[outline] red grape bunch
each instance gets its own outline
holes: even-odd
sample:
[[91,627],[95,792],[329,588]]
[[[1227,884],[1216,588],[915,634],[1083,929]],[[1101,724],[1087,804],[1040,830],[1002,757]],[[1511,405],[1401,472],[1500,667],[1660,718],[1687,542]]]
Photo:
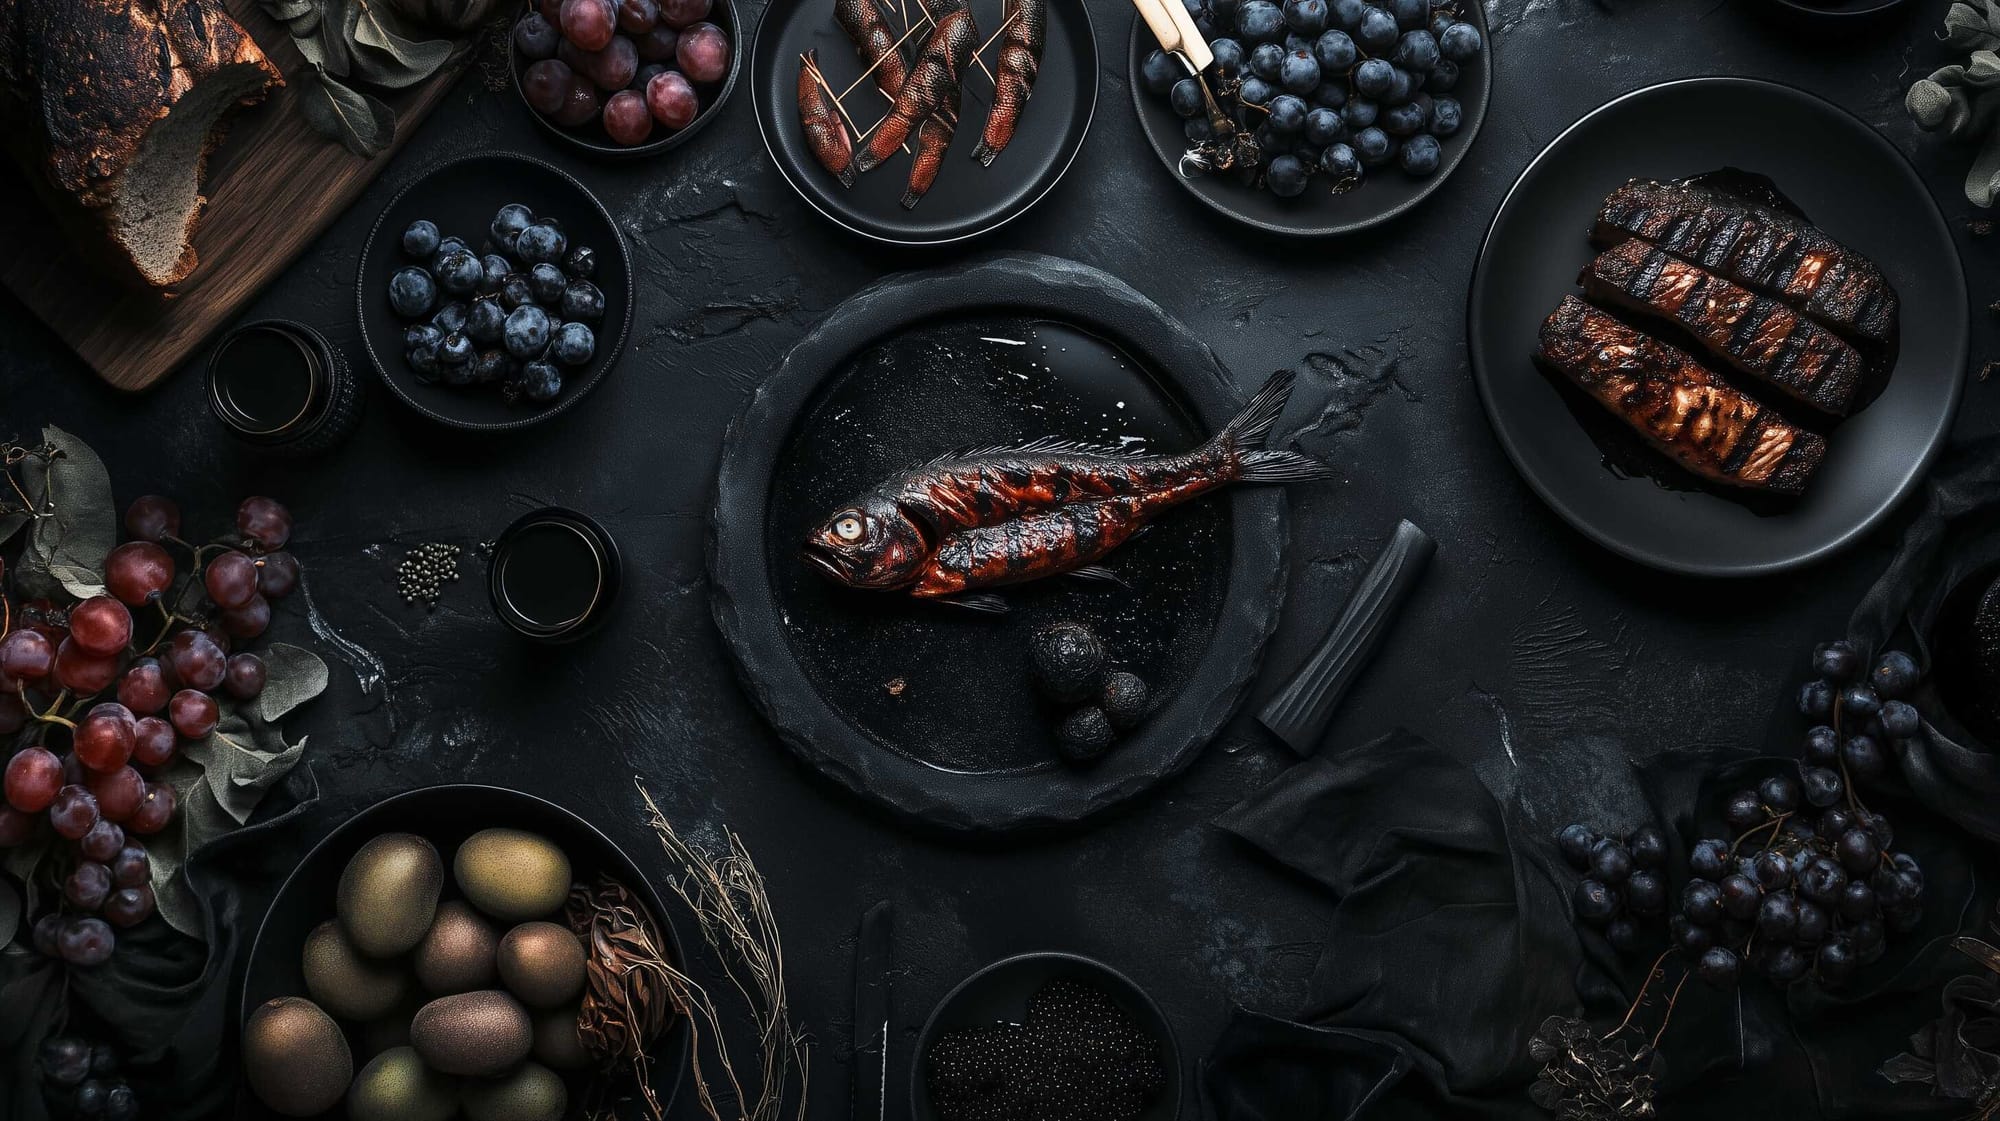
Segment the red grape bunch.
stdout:
[[531,60],[520,78],[524,97],[537,112],[563,128],[576,129],[597,121],[614,143],[630,147],[646,142],[656,128],[671,133],[691,124],[729,71],[734,51],[726,31],[708,20],[713,0],[540,0],[514,27],[514,44],[521,57]]
[[172,500],[150,495],[135,499],[124,516],[128,541],[113,547],[104,560],[105,593],[67,605],[37,599],[6,615],[15,625],[0,635],[0,735],[21,734],[0,782],[0,848],[27,845],[52,833],[61,843],[61,903],[33,924],[34,943],[42,952],[83,967],[103,963],[115,947],[114,930],[144,921],[155,910],[149,859],[141,838],[161,832],[174,817],[179,792],[160,775],[186,743],[207,738],[221,718],[219,695],[247,702],[262,693],[268,671],[258,654],[232,649],[262,635],[271,622],[271,601],[288,595],[298,584],[300,564],[285,548],[292,531],[292,515],[272,498],[249,497],[238,507],[235,533],[198,547],[180,539],[180,512]]

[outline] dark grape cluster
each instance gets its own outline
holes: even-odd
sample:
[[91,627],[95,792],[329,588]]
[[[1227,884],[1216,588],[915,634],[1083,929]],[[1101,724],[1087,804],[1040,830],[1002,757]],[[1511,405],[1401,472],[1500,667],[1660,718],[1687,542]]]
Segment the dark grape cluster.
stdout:
[[53,1116],[108,1121],[130,1121],[139,1116],[139,1102],[133,1090],[120,1075],[116,1052],[108,1044],[95,1044],[76,1036],[51,1036],[42,1041],[39,1055],[43,1094]]
[[[249,497],[238,507],[235,533],[199,548],[180,539],[180,510],[166,497],[142,496],[125,513],[128,541],[113,548],[104,560],[105,592],[64,608],[47,600],[30,601],[14,616],[15,626],[0,637],[0,735],[25,734],[8,759],[0,787],[0,849],[25,845],[53,832],[66,857],[59,907],[33,922],[34,945],[42,952],[84,967],[105,962],[115,947],[114,928],[133,927],[155,911],[149,859],[140,839],[164,830],[176,813],[178,792],[160,773],[178,756],[181,743],[206,738],[221,719],[218,695],[248,701],[263,692],[268,670],[257,654],[231,648],[261,636],[271,622],[271,601],[289,595],[299,582],[299,563],[285,548],[293,529],[290,512],[270,498]],[[184,572],[168,546],[190,554]]]
[[709,20],[711,0],[539,0],[514,26],[513,47],[528,63],[521,77],[521,92],[534,110],[553,123],[571,130],[598,124],[615,144],[631,147],[647,142],[656,127],[670,133],[688,127],[700,114],[704,100],[712,103],[732,63],[733,47],[726,31]]
[[1645,826],[1621,838],[1602,835],[1582,825],[1572,823],[1557,834],[1557,845],[1564,859],[1582,875],[1571,894],[1577,919],[1602,930],[1609,943],[1622,952],[1636,951],[1643,944],[1642,921],[1665,916],[1668,900],[1665,869],[1667,850],[1663,834],[1656,827]]

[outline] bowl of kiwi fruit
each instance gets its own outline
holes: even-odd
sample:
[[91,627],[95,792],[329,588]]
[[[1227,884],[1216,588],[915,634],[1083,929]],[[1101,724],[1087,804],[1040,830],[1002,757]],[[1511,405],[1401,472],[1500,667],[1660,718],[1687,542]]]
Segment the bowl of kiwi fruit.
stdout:
[[[586,946],[566,922],[571,888],[614,879],[643,908],[672,964],[682,962],[682,948],[662,901],[641,869],[601,832],[569,810],[530,794],[491,786],[452,785],[419,789],[389,798],[343,822],[315,846],[279,889],[251,947],[242,996],[242,1071],[248,1091],[241,1116],[441,1121],[454,1117],[546,1121],[576,1115],[583,1103],[627,1098],[629,1072],[606,1075],[580,1038],[578,1024],[586,982]],[[689,1032],[676,1023],[650,1049],[649,1084],[668,1109],[688,1065]]]

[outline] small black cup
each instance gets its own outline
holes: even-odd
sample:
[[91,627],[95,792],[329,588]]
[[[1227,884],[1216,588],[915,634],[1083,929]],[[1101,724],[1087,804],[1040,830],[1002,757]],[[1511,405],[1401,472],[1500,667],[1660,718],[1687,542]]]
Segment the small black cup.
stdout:
[[489,594],[495,613],[515,632],[539,642],[558,643],[573,641],[595,631],[607,617],[620,585],[621,563],[616,544],[604,527],[584,514],[558,507],[547,507],[527,513],[509,526],[494,544],[489,561]]
[[210,409],[236,437],[248,443],[289,454],[305,455],[325,451],[350,434],[360,418],[360,392],[357,380],[340,355],[311,327],[285,320],[265,320],[242,325],[227,333],[209,356],[207,375]]

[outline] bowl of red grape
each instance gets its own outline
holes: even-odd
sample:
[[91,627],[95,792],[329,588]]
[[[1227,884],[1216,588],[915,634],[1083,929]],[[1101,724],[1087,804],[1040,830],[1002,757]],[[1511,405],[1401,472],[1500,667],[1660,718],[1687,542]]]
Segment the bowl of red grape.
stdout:
[[528,0],[510,35],[510,67],[518,93],[544,131],[573,148],[602,157],[621,158],[651,155],[680,145],[708,122],[734,89],[741,55],[735,0]]

